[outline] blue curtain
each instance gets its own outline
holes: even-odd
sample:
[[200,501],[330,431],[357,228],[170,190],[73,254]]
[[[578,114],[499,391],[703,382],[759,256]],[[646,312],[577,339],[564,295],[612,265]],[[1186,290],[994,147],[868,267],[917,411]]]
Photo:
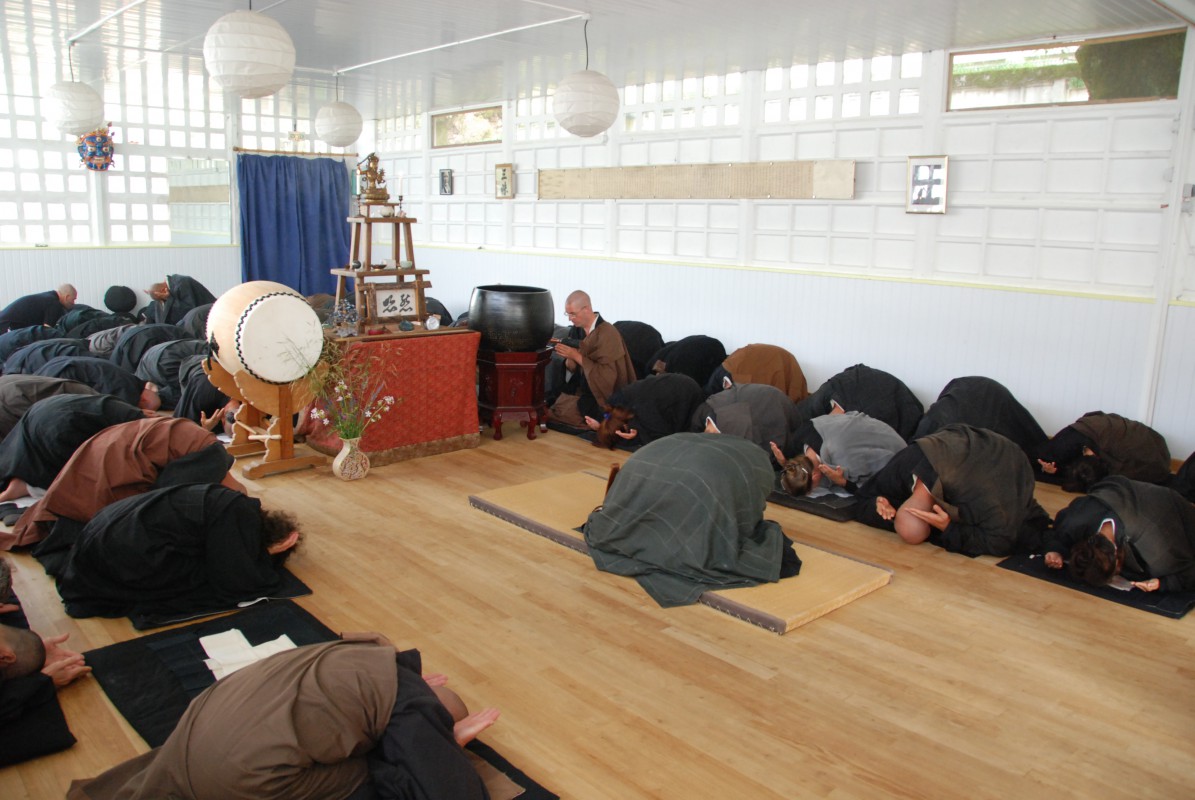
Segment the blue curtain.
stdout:
[[337,159],[238,154],[237,171],[240,197],[242,280],[268,280],[282,283],[306,295],[334,292],[335,280],[328,270],[347,266],[350,246],[350,228],[346,220],[350,206],[350,178],[345,164]]

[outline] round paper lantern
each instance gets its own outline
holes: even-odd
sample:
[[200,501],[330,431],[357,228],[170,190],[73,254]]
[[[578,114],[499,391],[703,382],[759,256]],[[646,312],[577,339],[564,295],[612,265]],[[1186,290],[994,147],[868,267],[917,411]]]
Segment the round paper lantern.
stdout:
[[617,89],[607,77],[597,71],[583,70],[569,75],[559,83],[554,94],[553,105],[555,119],[564,129],[580,137],[591,137],[606,131],[615,121],[620,105]]
[[52,86],[43,101],[43,112],[48,122],[64,134],[80,136],[101,127],[104,122],[104,102],[100,95],[91,87],[79,82],[59,82]]
[[203,48],[205,65],[213,80],[223,89],[241,98],[259,98],[273,94],[289,82],[295,66],[295,49],[291,38],[278,22],[260,13],[242,10],[230,13],[217,20],[207,32]]
[[344,147],[356,142],[362,130],[363,121],[360,113],[350,104],[337,101],[324,106],[318,110],[315,120],[315,132],[320,139],[333,146]]

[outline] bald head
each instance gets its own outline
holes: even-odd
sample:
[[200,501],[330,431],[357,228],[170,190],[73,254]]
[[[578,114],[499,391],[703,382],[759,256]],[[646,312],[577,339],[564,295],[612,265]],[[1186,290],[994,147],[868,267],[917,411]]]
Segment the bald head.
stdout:
[[565,305],[565,314],[571,323],[587,331],[593,326],[596,314],[593,310],[589,295],[585,291],[575,290],[567,297]]
[[9,680],[25,676],[38,671],[45,665],[45,646],[38,635],[26,629],[0,625],[0,677]]
[[73,285],[64,283],[58,287],[56,291],[58,295],[61,304],[67,309],[71,309],[75,304],[77,297],[77,291]]

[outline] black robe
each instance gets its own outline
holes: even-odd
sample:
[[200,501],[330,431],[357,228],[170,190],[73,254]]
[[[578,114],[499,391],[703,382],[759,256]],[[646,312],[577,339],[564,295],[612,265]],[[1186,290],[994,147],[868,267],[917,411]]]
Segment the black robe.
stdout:
[[50,485],[77,448],[90,437],[107,427],[144,418],[141,410],[106,394],[94,395],[67,394],[48,398],[37,402],[30,408],[0,445],[0,478],[7,480],[14,477],[22,479],[31,486],[46,488]]
[[[1003,556],[1016,552],[1037,552],[1049,517],[1033,497],[1035,484],[1032,469],[1020,448],[1003,436],[988,430],[955,424],[914,442],[859,488],[856,518],[863,523],[893,531],[893,522],[882,520],[875,511],[875,497],[884,496],[896,509],[912,495],[914,474],[924,480],[936,503],[950,515],[951,521],[944,532],[934,531],[929,540],[951,551],[973,556],[985,554]],[[921,459],[931,467],[928,476],[909,466]]]
[[85,395],[94,395],[98,394],[94,389],[78,382],[59,378],[51,378],[42,376],[17,374],[0,376],[0,439],[5,438],[34,403],[49,397],[68,394]]
[[265,551],[259,501],[217,484],[193,484],[164,488],[123,499],[104,508],[76,536],[60,536],[57,528],[34,553],[55,578],[68,615],[78,617],[140,614],[181,615],[215,607],[232,607],[241,602],[271,595],[281,585],[282,569],[276,558]]
[[772,458],[770,443],[774,442],[788,458],[798,453],[802,444],[796,436],[800,426],[796,406],[782,390],[768,384],[736,384],[730,388],[709,396],[693,413],[691,431],[704,431],[708,416],[721,433],[747,439],[761,448]]
[[32,343],[53,338],[60,338],[57,329],[40,325],[32,326],[14,329],[0,335],[0,362],[6,361],[16,351]]
[[972,376],[952,379],[944,388],[934,403],[926,411],[917,428],[914,438],[920,438],[933,433],[948,425],[958,423],[991,430],[1004,436],[1022,448],[1030,460],[1047,437],[1044,431],[1031,414],[1001,383],[986,377]]
[[113,363],[130,372],[136,372],[142,358],[149,349],[158,344],[187,338],[186,333],[176,325],[159,324],[136,325],[127,329],[120,335],[109,357]]
[[1075,544],[1098,533],[1104,519],[1111,517],[1116,523],[1115,542],[1125,555],[1121,573],[1127,580],[1140,581],[1158,577],[1162,591],[1195,591],[1195,506],[1171,489],[1119,476],[1111,476],[1092,485],[1087,495],[1077,498],[1059,513],[1052,530],[1047,534],[1042,550],[1067,555]]
[[727,356],[723,343],[718,339],[703,335],[692,335],[667,344],[653,355],[650,361],[650,367],[653,372],[660,373],[664,372],[685,374],[692,378],[702,387],[706,386],[712,373],[720,366]]
[[205,303],[190,310],[180,319],[177,325],[189,338],[198,339],[206,339],[207,318],[213,304]]
[[634,365],[637,379],[641,380],[652,374],[653,357],[665,346],[665,342],[655,327],[643,322],[626,320],[613,323],[622,337]]
[[137,320],[130,313],[103,313],[97,316],[91,316],[85,321],[68,330],[66,335],[70,337],[88,339],[95,334],[107,330],[135,324]]
[[184,360],[179,369],[180,395],[174,409],[174,417],[189,419],[197,423],[202,422],[201,416],[209,417],[230,402],[228,397],[211,383],[202,367],[205,356],[195,355]]
[[51,338],[37,341],[23,347],[9,356],[4,363],[4,374],[34,374],[52,359],[61,356],[90,356],[87,340],[60,338]]
[[192,357],[206,355],[208,351],[208,343],[198,339],[182,339],[160,343],[153,346],[143,355],[135,373],[140,380],[154,382],[159,388],[159,394],[164,408],[175,408],[181,392],[180,372],[183,362]]
[[690,430],[694,414],[704,400],[704,393],[694,380],[686,375],[666,373],[652,376],[630,383],[613,393],[609,399],[610,405],[626,407],[635,414],[628,426],[638,432],[638,438],[632,441],[637,444],[646,444],[669,435]]
[[63,314],[54,325],[59,332],[59,336],[74,338],[86,338],[81,336],[72,336],[69,332],[73,329],[82,325],[91,319],[107,316],[108,312],[78,303]]
[[216,302],[216,297],[198,281],[186,275],[168,275],[166,280],[170,293],[169,297],[164,301],[152,300],[139,311],[139,316],[151,323],[177,324],[191,310],[199,306]]
[[66,311],[56,291],[50,291],[27,295],[16,299],[0,311],[0,332],[36,325],[55,325],[58,320]]
[[848,368],[829,379],[811,395],[798,403],[802,423],[831,411],[832,401],[838,403],[845,411],[860,411],[891,426],[908,442],[913,438],[924,409],[922,404],[903,382],[890,374],[863,364],[859,364]]
[[60,377],[76,381],[91,387],[100,393],[112,395],[133,406],[139,406],[144,383],[133,372],[123,369],[106,359],[84,356],[61,356],[50,360],[34,374],[52,377]]

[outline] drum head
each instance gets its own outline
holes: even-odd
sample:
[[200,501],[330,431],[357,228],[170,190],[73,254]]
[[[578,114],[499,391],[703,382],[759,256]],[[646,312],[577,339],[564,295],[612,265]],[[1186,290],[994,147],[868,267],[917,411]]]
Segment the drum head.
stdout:
[[234,342],[237,359],[247,372],[255,378],[270,383],[288,383],[304,376],[316,365],[324,344],[323,332],[317,315],[302,296],[290,293],[270,293],[261,296],[249,303],[235,324]]

